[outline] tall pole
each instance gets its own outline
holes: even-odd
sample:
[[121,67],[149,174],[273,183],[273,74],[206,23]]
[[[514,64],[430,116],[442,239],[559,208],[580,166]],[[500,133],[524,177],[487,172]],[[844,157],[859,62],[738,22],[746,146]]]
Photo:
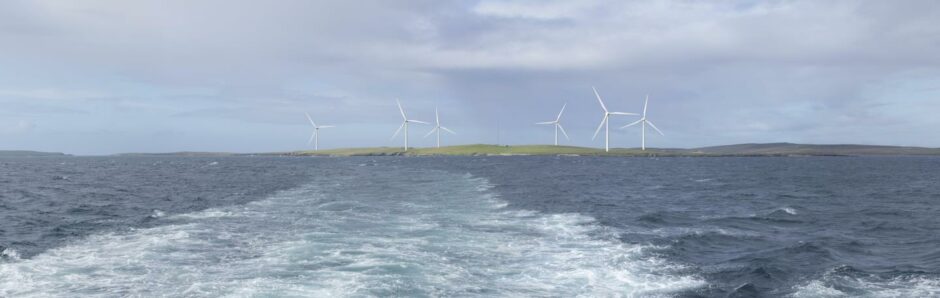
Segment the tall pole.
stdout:
[[497,129],[496,136],[496,145],[498,146],[500,143],[500,130],[499,121],[497,118],[496,123],[496,131]]
[[646,123],[645,119],[642,123],[642,139],[641,146],[643,151],[645,151],[645,133]]
[[605,152],[609,152],[609,114],[608,114],[606,115],[605,116]]
[[405,151],[407,151],[409,147],[408,140],[408,124],[407,120],[404,124],[405,136]]
[[435,118],[436,126],[434,129],[436,130],[437,140],[437,148],[440,148],[441,132],[441,127],[439,117],[438,109],[439,108],[435,107]]
[[555,130],[554,135],[554,145],[557,146],[558,146],[558,127],[557,122],[554,126]]
[[318,151],[318,146],[319,128],[315,128],[315,151]]

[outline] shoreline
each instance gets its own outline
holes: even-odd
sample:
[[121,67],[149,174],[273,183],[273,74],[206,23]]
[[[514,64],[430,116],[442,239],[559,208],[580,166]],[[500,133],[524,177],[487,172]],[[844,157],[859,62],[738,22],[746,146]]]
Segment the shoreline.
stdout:
[[[540,145],[501,145],[479,144],[461,145],[441,147],[410,148],[406,151],[399,147],[374,147],[327,149],[317,151],[307,150],[278,152],[244,153],[196,151],[141,153],[122,153],[101,156],[166,156],[199,157],[252,156],[340,157],[359,156],[516,156],[613,157],[801,157],[824,156],[840,157],[863,156],[940,156],[940,148],[866,145],[825,145],[782,143],[768,143],[766,144],[741,144],[684,149],[680,148],[648,148],[644,151],[638,148],[613,148],[608,152],[598,148],[570,146]],[[16,157],[75,156],[70,154],[27,151],[0,151],[0,157]]]

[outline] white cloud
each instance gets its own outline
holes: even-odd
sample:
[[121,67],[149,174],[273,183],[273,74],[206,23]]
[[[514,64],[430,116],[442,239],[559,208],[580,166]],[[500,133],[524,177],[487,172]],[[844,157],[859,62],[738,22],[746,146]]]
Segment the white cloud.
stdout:
[[[196,121],[173,116],[202,115],[246,128],[260,123],[287,125],[297,108],[370,127],[394,120],[392,98],[401,97],[421,112],[436,104],[454,109],[454,121],[484,131],[497,114],[516,110],[551,114],[558,102],[569,101],[571,129],[590,132],[596,124],[589,86],[597,85],[618,104],[633,107],[644,93],[653,93],[662,124],[676,134],[714,136],[728,142],[807,136],[806,124],[831,133],[871,129],[865,117],[882,114],[880,121],[923,125],[934,121],[898,97],[916,87],[885,83],[900,80],[934,81],[940,76],[940,1],[913,1],[900,6],[879,1],[554,1],[403,2],[239,1],[15,1],[0,3],[0,104],[0,117],[68,111],[110,121],[90,121],[86,128],[145,117],[162,126],[160,121]],[[927,128],[881,138],[858,136],[857,142],[886,143],[917,139]],[[724,111],[736,111],[748,125],[728,136]],[[519,121],[519,142],[532,142],[527,114],[503,121]],[[694,139],[665,139],[672,146],[697,146],[702,142]],[[360,131],[366,140],[386,139],[385,132]],[[43,120],[43,128],[70,128],[66,124]],[[464,142],[481,142],[468,133],[458,137]],[[936,98],[937,90],[918,94],[918,98]],[[205,126],[192,124],[189,133],[198,135]],[[365,141],[349,145],[383,145],[387,143]],[[812,113],[790,113],[812,105]]]

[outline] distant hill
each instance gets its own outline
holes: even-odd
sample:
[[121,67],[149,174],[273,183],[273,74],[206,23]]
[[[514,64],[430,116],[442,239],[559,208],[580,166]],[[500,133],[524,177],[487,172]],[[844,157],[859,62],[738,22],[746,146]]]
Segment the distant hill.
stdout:
[[602,149],[568,146],[533,145],[507,146],[480,144],[449,146],[438,148],[411,148],[407,152],[398,147],[356,148],[313,151],[302,151],[290,153],[290,155],[335,156],[375,156],[396,155],[419,156],[448,155],[468,156],[487,155],[601,155],[605,153]]
[[940,155],[940,148],[911,147],[891,146],[865,145],[838,144],[834,145],[818,145],[783,143],[768,143],[764,144],[743,144],[719,146],[697,148],[687,150],[691,153],[695,154],[718,155],[844,155],[848,156],[869,155]]
[[241,154],[222,152],[187,152],[178,152],[156,153],[127,153],[115,154],[118,156],[169,156],[192,157],[217,157],[226,156],[247,155],[245,154]]
[[[896,156],[922,156],[933,155],[940,156],[940,148],[842,144],[824,145],[781,143],[754,143],[705,147],[688,149],[648,148],[644,151],[637,148],[611,148],[609,153],[600,148],[569,146],[537,145],[515,145],[511,146],[482,144],[448,146],[440,148],[411,148],[407,152],[398,147],[346,148],[315,151],[278,152],[249,154],[243,153],[209,152],[130,153],[117,154],[116,156],[167,156],[200,157],[249,156],[261,155],[266,156],[499,156],[522,155],[560,155],[583,156],[670,156],[693,157],[734,156],[875,156],[879,155]],[[30,151],[0,151],[0,157],[21,157],[70,156],[63,153],[57,153]]]
[[450,146],[439,148],[414,148],[404,151],[399,147],[354,148],[291,152],[283,155],[300,156],[424,156],[447,155],[470,156],[486,155],[490,156],[511,155],[576,155],[599,156],[686,156],[690,157],[727,156],[851,156],[874,155],[940,155],[940,148],[858,145],[814,145],[783,143],[771,143],[767,144],[744,144],[684,149],[649,148],[645,151],[635,148],[612,148],[609,153],[597,148],[566,146],[538,145],[502,146],[481,144]]
[[0,157],[34,157],[57,156],[69,156],[63,153],[49,152],[28,151],[24,150],[0,150]]

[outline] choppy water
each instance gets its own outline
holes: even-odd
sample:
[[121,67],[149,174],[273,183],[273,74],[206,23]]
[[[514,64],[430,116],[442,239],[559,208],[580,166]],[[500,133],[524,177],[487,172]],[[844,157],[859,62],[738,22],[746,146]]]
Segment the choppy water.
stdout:
[[117,157],[113,158],[0,158],[0,296],[367,296],[538,296],[542,297],[649,296],[673,297],[720,296],[847,296],[906,297],[940,295],[940,207],[940,158],[589,158],[585,157],[297,158],[232,157],[228,158]]

